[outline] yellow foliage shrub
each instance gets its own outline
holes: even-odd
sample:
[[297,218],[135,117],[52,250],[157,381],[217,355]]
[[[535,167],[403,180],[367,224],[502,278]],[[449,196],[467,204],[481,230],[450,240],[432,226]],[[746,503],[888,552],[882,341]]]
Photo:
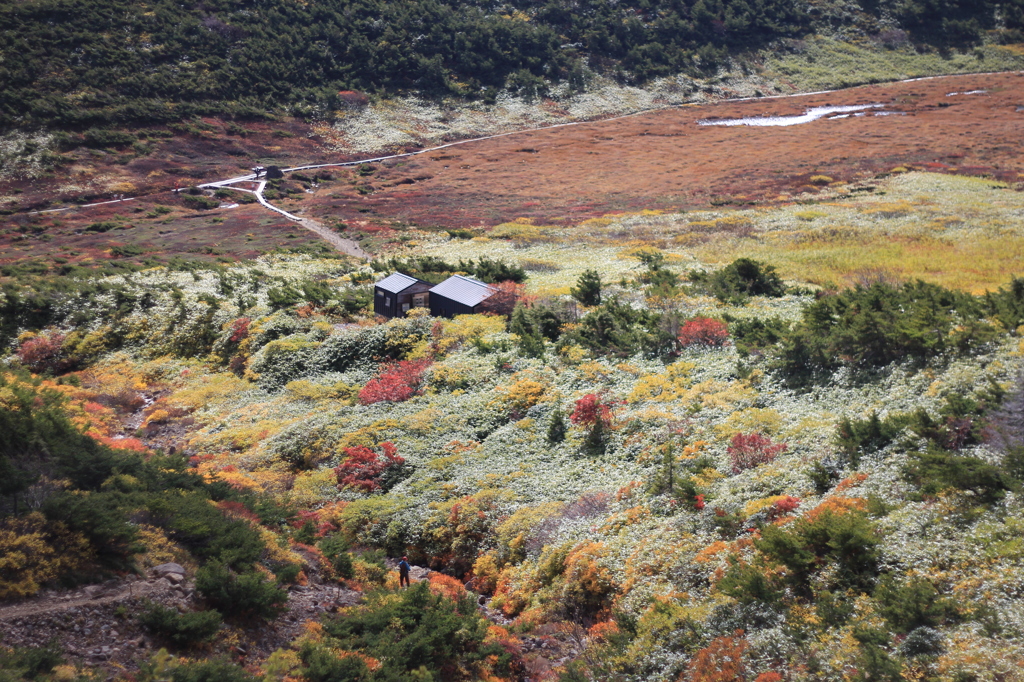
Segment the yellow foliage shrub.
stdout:
[[7,517],[0,519],[0,599],[6,599],[30,596],[36,593],[42,585],[76,569],[92,556],[88,542],[82,535],[70,532],[63,524],[47,522],[41,513],[35,512],[23,517]]
[[569,344],[559,349],[559,354],[565,362],[571,365],[575,365],[584,361],[588,356],[588,351],[581,346],[574,344]]
[[281,649],[277,649],[266,659],[261,668],[264,674],[264,679],[268,682],[276,681],[281,682],[290,677],[301,668],[302,663],[296,651]]
[[491,337],[505,333],[505,319],[499,316],[477,315],[457,315],[452,320],[441,323],[440,335],[436,336],[434,342],[439,353],[446,353],[467,341],[478,338],[486,341]]
[[498,395],[496,402],[511,411],[522,412],[543,401],[550,384],[525,377],[517,380],[509,386],[499,386],[494,390]]
[[301,508],[314,508],[325,499],[329,499],[335,495],[337,490],[337,476],[332,468],[327,467],[317,470],[300,472],[295,478],[289,496],[292,501]]
[[499,556],[503,563],[517,563],[523,560],[526,554],[525,546],[528,539],[538,525],[560,512],[564,506],[563,502],[552,501],[533,506],[522,507],[498,525],[497,532]]
[[517,566],[506,567],[499,575],[490,607],[497,609],[507,617],[514,617],[520,614],[530,605],[533,598],[540,586],[535,576],[536,566],[529,560]]
[[738,433],[751,433],[756,432],[769,436],[777,435],[782,428],[783,418],[781,414],[774,409],[766,408],[748,408],[734,412],[722,423],[715,427],[716,434],[722,439],[730,439]]
[[199,380],[173,393],[168,399],[168,403],[192,410],[200,409],[209,405],[233,399],[240,393],[251,389],[250,383],[230,373],[221,373],[217,374],[201,376]]
[[316,401],[329,399],[353,402],[359,391],[359,386],[351,385],[339,381],[329,385],[317,384],[307,380],[295,380],[286,384],[285,389],[290,395],[299,400]]
[[406,429],[414,433],[425,435],[436,429],[438,424],[445,416],[441,411],[434,408],[427,408],[407,416],[401,420],[401,425]]
[[161,564],[173,562],[189,568],[193,563],[188,552],[169,539],[162,529],[146,524],[137,524],[138,542],[144,547],[144,551],[136,557],[136,563],[140,568],[145,569],[151,568]]
[[483,594],[493,594],[496,587],[500,574],[500,569],[497,561],[495,557],[491,552],[478,557],[474,563],[473,570],[474,580],[472,585],[474,590]]
[[442,390],[455,390],[466,389],[470,387],[472,382],[468,369],[465,365],[454,363],[441,363],[433,366],[430,371],[428,381],[431,387]]
[[144,425],[155,424],[165,424],[170,418],[169,414],[166,410],[158,409],[150,413],[143,423]]
[[743,516],[749,516],[765,510],[771,507],[777,502],[789,498],[785,495],[776,495],[749,501],[744,507],[742,513]]

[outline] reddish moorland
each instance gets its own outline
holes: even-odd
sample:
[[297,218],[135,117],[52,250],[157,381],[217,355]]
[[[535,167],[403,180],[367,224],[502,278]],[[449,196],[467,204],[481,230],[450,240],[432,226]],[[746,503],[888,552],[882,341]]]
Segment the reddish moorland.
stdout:
[[[370,195],[318,196],[313,214],[346,219],[356,217],[407,221],[422,225],[467,226],[488,225],[522,216],[544,221],[570,221],[619,210],[664,209],[772,201],[785,194],[816,190],[808,179],[815,174],[848,181],[875,176],[899,166],[968,174],[986,174],[1016,182],[1024,166],[1024,73],[966,76],[867,86],[826,94],[683,107],[470,143],[393,162],[369,180]],[[699,126],[697,120],[802,114],[808,107],[878,103],[902,115],[869,115],[783,127]],[[978,90],[982,93],[949,95]]]
[[[613,212],[772,203],[821,190],[823,175],[837,182],[867,179],[899,167],[990,176],[1019,184],[1024,166],[1024,73],[948,77],[859,87],[832,93],[682,107],[483,140],[363,167],[335,168],[312,184],[295,176],[276,192],[278,205],[335,227],[372,250],[399,237],[403,225],[446,228],[487,226],[524,216],[546,223],[569,223]],[[0,189],[19,200],[0,224],[0,262],[43,259],[69,262],[186,257],[227,260],[250,257],[275,247],[311,247],[317,237],[258,205],[196,212],[168,189],[237,175],[252,163],[277,163],[281,166],[352,160],[351,156],[331,155],[309,137],[309,127],[295,120],[243,125],[206,118],[167,137],[149,135],[146,150],[76,150],[49,177],[11,183]],[[883,104],[863,115],[783,127],[700,126],[698,120],[799,115],[810,107]],[[40,215],[27,211],[67,204],[66,188],[81,184],[87,167],[93,182],[79,201],[109,199],[118,182],[131,182],[140,201]],[[106,232],[88,229],[103,220],[117,224]],[[98,178],[110,179],[104,191]]]

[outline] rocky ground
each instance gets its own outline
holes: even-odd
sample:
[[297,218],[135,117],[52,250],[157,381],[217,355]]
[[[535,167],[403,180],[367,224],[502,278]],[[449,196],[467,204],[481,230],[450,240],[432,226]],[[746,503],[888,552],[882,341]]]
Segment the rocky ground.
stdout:
[[[196,594],[191,576],[178,564],[165,564],[151,569],[147,576],[133,576],[70,590],[47,590],[30,599],[0,604],[0,640],[5,646],[32,647],[55,643],[70,661],[111,673],[136,670],[140,663],[160,648],[170,648],[168,643],[156,638],[139,623],[138,617],[148,603],[155,602],[184,612],[203,608],[202,599]],[[239,662],[259,664],[278,648],[286,647],[299,635],[302,624],[362,601],[362,593],[333,584],[319,583],[313,579],[308,586],[290,586],[287,611],[274,621],[257,623],[227,622],[214,646]],[[519,637],[529,681],[543,679],[555,668],[577,656],[585,648],[586,632],[580,628],[560,624],[543,626]],[[487,600],[481,597],[481,612],[496,624],[507,625],[508,621],[498,612],[487,607]],[[413,582],[428,579],[431,570],[414,566],[410,575]],[[396,570],[397,560],[388,560],[389,568]]]
[[[133,576],[73,590],[47,590],[30,599],[0,605],[0,626],[3,644],[10,646],[42,646],[53,640],[70,659],[88,666],[131,670],[153,650],[165,647],[167,643],[154,638],[137,620],[149,601],[186,611],[202,608],[201,598],[195,592],[191,576],[178,564],[164,564],[151,570],[147,576]],[[303,622],[360,602],[362,593],[332,584],[310,582],[308,586],[290,586],[287,611],[273,622],[256,624],[232,622],[226,624],[219,642],[231,642],[231,653],[240,660],[258,662],[278,648],[286,646],[297,636]]]

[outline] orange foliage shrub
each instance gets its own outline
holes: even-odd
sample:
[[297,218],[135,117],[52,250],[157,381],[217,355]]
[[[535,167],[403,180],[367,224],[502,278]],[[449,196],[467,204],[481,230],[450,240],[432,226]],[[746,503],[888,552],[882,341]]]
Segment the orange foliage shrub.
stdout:
[[856,511],[861,512],[868,510],[865,498],[852,498],[837,496],[828,498],[816,507],[807,513],[806,518],[808,522],[813,522],[821,515],[828,512],[838,515],[844,514]]
[[755,682],[782,682],[783,677],[780,673],[773,671],[769,671],[760,674],[756,677]]
[[746,681],[745,670],[742,657],[747,645],[743,630],[736,630],[732,637],[725,636],[716,638],[705,648],[701,650],[691,659],[686,672],[678,678],[682,682],[742,682]]
[[598,641],[607,641],[619,632],[619,628],[615,621],[610,620],[597,623],[590,628],[589,633],[592,638]]
[[455,578],[439,573],[435,572],[430,574],[428,579],[430,590],[436,594],[444,596],[454,601],[458,600],[466,594],[464,584]]
[[867,473],[858,473],[851,477],[844,479],[836,485],[834,492],[839,493],[858,486],[869,477]]
[[610,570],[601,564],[601,560],[606,554],[605,544],[598,542],[584,542],[572,549],[565,560],[563,600],[567,607],[580,609],[583,613],[596,614],[608,606],[608,600],[616,589],[616,583]]
[[93,436],[94,439],[113,449],[126,450],[142,453],[149,452],[149,448],[140,440],[135,438],[114,438],[106,436]]

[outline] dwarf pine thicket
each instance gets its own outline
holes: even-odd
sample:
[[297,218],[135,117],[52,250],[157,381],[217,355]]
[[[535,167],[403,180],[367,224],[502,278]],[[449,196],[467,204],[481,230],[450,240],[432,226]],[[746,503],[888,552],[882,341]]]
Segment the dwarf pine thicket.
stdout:
[[[428,96],[493,101],[500,91],[533,100],[557,83],[582,92],[597,75],[630,84],[678,74],[711,77],[737,59],[745,70],[760,61],[751,51],[789,39],[792,52],[802,51],[799,40],[818,35],[849,41],[849,49],[870,39],[876,51],[901,55],[938,51],[936,62],[985,43],[1020,43],[1024,14],[1015,0],[867,0],[839,9],[774,0],[697,0],[656,6],[644,0],[612,3],[592,2],[571,10],[563,4],[516,2],[494,9],[481,3],[369,0],[352,4],[332,0],[311,6],[271,0],[256,6],[236,0],[184,4],[156,0],[143,8],[124,0],[33,0],[0,7],[0,51],[4,56],[0,97],[0,130],[58,128],[60,144],[115,148],[139,142],[135,136],[113,128],[135,125],[171,124],[187,131],[191,117],[216,114],[259,119],[289,111],[316,119],[367,99],[358,90],[384,96],[415,92]],[[858,82],[870,82],[880,77],[865,73]],[[84,131],[82,138],[63,131]]]

